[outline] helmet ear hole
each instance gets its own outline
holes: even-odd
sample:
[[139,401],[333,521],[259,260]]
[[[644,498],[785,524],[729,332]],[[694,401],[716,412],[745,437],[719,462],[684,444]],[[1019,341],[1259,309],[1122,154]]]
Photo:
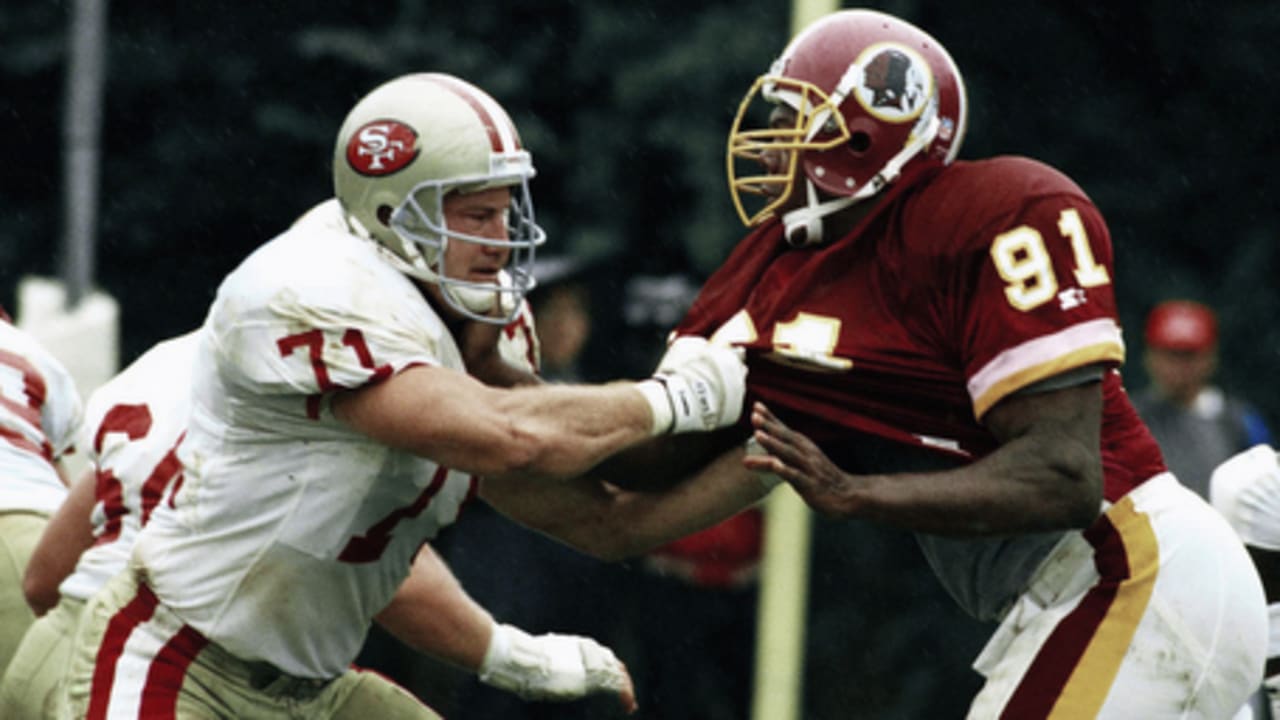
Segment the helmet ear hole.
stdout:
[[375,216],[380,223],[386,227],[390,227],[391,217],[393,213],[393,209],[391,206],[383,204],[378,206],[375,212]]
[[871,137],[869,133],[862,131],[854,131],[847,143],[848,148],[856,154],[862,154],[868,151],[871,146]]

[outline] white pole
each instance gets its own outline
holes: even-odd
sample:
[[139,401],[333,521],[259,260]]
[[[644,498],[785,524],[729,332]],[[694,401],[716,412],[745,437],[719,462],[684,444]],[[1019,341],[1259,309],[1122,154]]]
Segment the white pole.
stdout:
[[100,136],[106,61],[107,0],[74,0],[69,29],[69,52],[63,109],[64,169],[65,190],[64,195],[63,281],[66,285],[68,306],[74,307],[92,288],[98,205]]
[[[68,28],[68,57],[63,112],[63,213],[62,280],[24,276],[19,283],[15,323],[38,339],[69,370],[83,399],[117,371],[119,361],[118,338],[118,306],[114,299],[93,289],[94,250],[97,227],[101,117],[106,62],[107,0],[74,0]],[[83,451],[70,457],[67,465],[73,479],[83,464]]]

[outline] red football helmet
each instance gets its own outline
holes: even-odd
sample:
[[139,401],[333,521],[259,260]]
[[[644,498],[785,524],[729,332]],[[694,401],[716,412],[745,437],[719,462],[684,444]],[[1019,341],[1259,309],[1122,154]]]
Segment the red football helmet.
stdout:
[[[805,177],[806,204],[783,215],[788,237],[803,227],[806,243],[821,241],[821,218],[874,195],[893,182],[914,159],[933,158],[949,163],[957,156],[966,128],[967,97],[961,74],[944,47],[917,26],[875,10],[843,10],[824,17],[797,34],[767,74],[759,78],[743,100],[729,136],[728,171],[734,203],[745,225],[755,226],[772,216],[794,194],[800,169]],[[744,128],[744,119],[760,107],[757,97],[772,106],[782,104],[794,111],[795,121],[783,127]],[[759,160],[768,152],[788,152],[782,172],[738,173],[741,160]],[[765,195],[764,206],[752,215],[745,207],[742,194]]]

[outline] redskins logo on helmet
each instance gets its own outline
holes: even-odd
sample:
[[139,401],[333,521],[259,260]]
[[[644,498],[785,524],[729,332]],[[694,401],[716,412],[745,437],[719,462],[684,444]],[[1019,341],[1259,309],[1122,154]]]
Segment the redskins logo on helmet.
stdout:
[[[967,101],[962,76],[943,46],[916,26],[878,11],[860,9],[835,12],[818,20],[795,37],[767,73],[758,78],[741,103],[729,136],[726,165],[732,199],[744,224],[755,227],[780,214],[789,240],[800,245],[822,241],[823,218],[879,193],[913,165],[931,160],[949,163],[957,156],[966,126]],[[783,108],[767,121],[760,109]]]
[[382,176],[396,172],[411,164],[418,154],[417,134],[411,127],[395,120],[386,119],[371,122],[362,126],[354,132],[347,146],[346,158],[354,172],[367,176]]
[[914,120],[923,113],[931,97],[933,78],[926,62],[908,48],[891,44],[879,44],[868,48],[854,65],[862,80],[855,85],[854,96],[869,114],[886,122],[899,123]]

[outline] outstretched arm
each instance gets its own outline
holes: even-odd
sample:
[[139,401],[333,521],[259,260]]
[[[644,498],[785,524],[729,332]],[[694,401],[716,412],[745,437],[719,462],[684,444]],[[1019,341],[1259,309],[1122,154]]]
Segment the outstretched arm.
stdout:
[[639,382],[616,382],[604,385],[546,385],[508,389],[490,387],[465,374],[447,368],[414,366],[376,385],[335,395],[332,409],[338,418],[386,445],[428,457],[442,465],[485,477],[569,477],[581,474],[614,453],[661,434],[702,431],[733,424],[740,417],[746,369],[735,351],[698,340],[672,346],[667,356],[679,357],[661,368],[656,378]]
[[89,467],[73,485],[69,494],[47,524],[27,566],[23,580],[23,592],[28,604],[37,616],[42,615],[59,602],[59,585],[74,569],[81,554],[93,544],[94,538],[90,516],[96,500],[94,471]]
[[445,563],[430,546],[424,545],[416,556],[410,573],[386,608],[374,619],[399,640],[418,650],[478,674],[481,681],[528,699],[565,701],[600,693],[616,694],[626,711],[633,712],[636,707],[633,685],[624,665],[605,647],[586,637],[551,634],[532,636],[513,626],[496,623],[491,615],[467,595]]
[[789,428],[761,403],[755,403],[751,417],[757,439],[768,455],[746,459],[746,467],[774,472],[792,485],[813,509],[834,517],[859,517],[921,532],[956,535],[981,535],[1039,531],[1088,526],[1100,511],[1102,495],[1100,432],[1102,399],[1098,382],[1063,389],[1008,397],[991,409],[983,420],[1001,444],[995,451],[974,463],[941,472],[855,475],[842,471],[806,436]]
[[630,382],[598,386],[545,386],[509,389],[490,388],[466,374],[443,368],[421,366],[408,369],[378,385],[334,397],[335,416],[380,442],[427,457],[446,467],[484,476],[529,475],[566,476],[583,472],[616,450],[644,441],[651,435],[652,419],[649,407]]
[[[685,479],[666,483],[663,490],[625,490],[609,482],[609,476],[599,472],[565,482],[536,484],[507,479],[485,479],[480,487],[481,498],[514,520],[553,537],[585,553],[610,561],[633,557],[717,523],[760,501],[776,482],[743,466],[744,450],[740,431],[730,428],[707,436],[706,450],[720,453]],[[648,470],[656,477],[668,477],[672,469],[652,466]]]

